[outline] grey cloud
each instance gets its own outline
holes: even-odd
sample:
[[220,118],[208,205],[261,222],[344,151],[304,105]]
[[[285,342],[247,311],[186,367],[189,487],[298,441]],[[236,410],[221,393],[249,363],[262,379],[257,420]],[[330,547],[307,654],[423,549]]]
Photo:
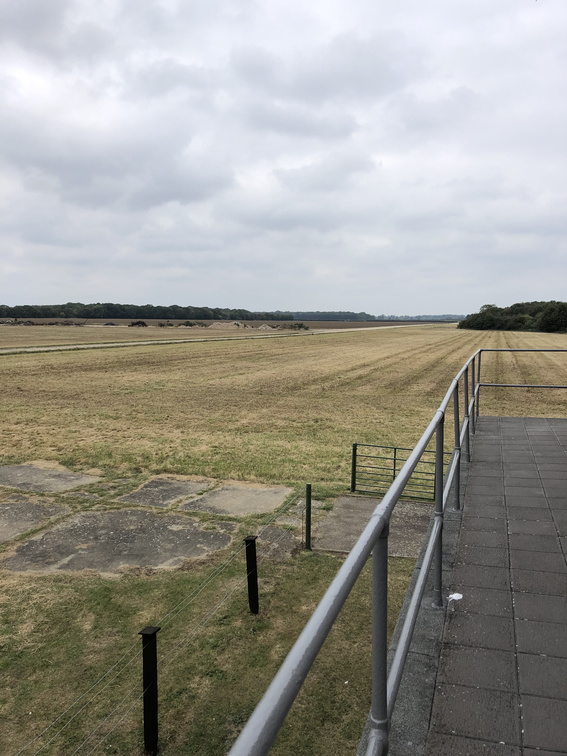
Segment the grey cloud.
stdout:
[[317,191],[344,191],[351,180],[359,174],[365,174],[377,170],[374,162],[366,156],[361,154],[333,154],[325,159],[311,162],[299,168],[274,170],[274,174],[281,183],[294,190]]
[[406,48],[396,35],[378,33],[364,38],[351,32],[336,38],[313,54],[301,56],[295,65],[292,78],[291,89],[300,96],[311,101],[345,98],[371,98],[382,97],[404,86],[410,77],[418,72],[416,53]]
[[249,85],[274,98],[296,99],[312,105],[327,101],[369,99],[382,98],[397,90],[403,89],[412,78],[422,78],[424,64],[421,54],[415,49],[406,45],[400,35],[383,33],[364,36],[350,32],[337,36],[328,43],[312,50],[300,52],[293,58],[285,62],[264,48],[258,46],[239,49],[233,53],[232,60],[235,72]]
[[230,170],[214,162],[200,158],[199,160],[185,161],[178,165],[162,165],[157,161],[151,165],[147,171],[136,176],[135,186],[128,194],[127,204],[133,208],[144,209],[168,202],[176,202],[183,204],[204,200],[230,187],[233,181],[233,176]]
[[159,98],[172,92],[202,92],[207,93],[209,99],[220,84],[220,76],[218,72],[205,66],[189,65],[171,57],[167,57],[140,66],[127,77],[128,84],[133,88],[139,97],[146,95]]
[[88,65],[102,60],[104,55],[110,52],[114,45],[113,33],[101,25],[81,18],[79,4],[70,0],[19,0],[15,3],[8,0],[0,0],[0,37],[10,41],[27,51],[46,57],[59,64],[83,63]]
[[260,100],[256,100],[243,109],[243,115],[249,125],[259,130],[263,130],[285,134],[291,136],[320,139],[343,139],[353,133],[357,127],[356,120],[352,115],[336,109],[323,112],[299,104],[268,102]]
[[365,0],[340,4],[245,0],[104,0],[0,0],[0,151],[0,241],[15,272],[3,268],[6,290],[22,301],[30,291],[36,300],[202,301],[212,305],[405,312],[431,310],[432,299],[445,311],[474,310],[482,303],[504,298],[557,298],[566,272],[565,181],[564,29],[567,13],[557,0],[525,4],[503,0],[496,10],[487,0],[461,7],[443,0],[426,7],[412,0],[385,8]]
[[72,0],[51,0],[47,3],[42,0],[19,0],[15,2],[8,0],[0,0],[0,37],[17,42],[26,46],[37,45],[41,47],[49,45],[49,40],[58,35],[72,7]]

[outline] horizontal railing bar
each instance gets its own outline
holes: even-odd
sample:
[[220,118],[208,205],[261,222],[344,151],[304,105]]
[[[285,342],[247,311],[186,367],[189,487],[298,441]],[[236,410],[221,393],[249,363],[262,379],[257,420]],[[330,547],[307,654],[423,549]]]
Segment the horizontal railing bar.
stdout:
[[[377,475],[380,473],[371,473],[372,470],[382,471],[390,474],[390,479],[393,471],[392,469],[377,467],[369,466],[365,466],[358,470],[359,475]],[[414,476],[423,476],[427,478],[434,477],[434,473],[427,470],[417,470],[414,472]]]
[[[379,478],[365,478],[359,483],[374,488],[381,488],[385,486],[389,487],[391,484],[391,479],[387,480]],[[404,490],[409,492],[417,490],[420,491],[433,491],[433,483],[428,484],[428,481],[423,482],[416,482],[412,484],[407,484]],[[360,490],[359,486],[357,490]]]
[[477,352],[567,352],[567,349],[563,348],[496,348],[481,348]]
[[404,451],[408,451],[411,452],[412,450],[411,448],[399,447],[390,446],[384,445],[357,443],[357,446],[361,446],[373,448],[392,449],[396,449]]
[[[386,457],[375,455],[357,455],[357,461],[361,458],[367,459],[378,460],[385,460],[385,461],[401,463],[407,461],[403,457],[399,457],[394,460],[394,458]],[[434,460],[421,460],[418,464],[431,466],[435,464]],[[451,456],[452,452],[444,452],[444,457]]]
[[563,389],[567,389],[567,385],[529,384],[512,384],[490,383],[485,383],[483,382],[476,385],[486,387],[495,387],[518,388],[536,388]]
[[[406,451],[411,453],[414,450],[407,448],[397,447],[393,447],[378,445],[373,445],[367,444],[357,443],[357,447],[366,447],[384,449],[395,449],[399,452],[402,451],[402,452]],[[371,455],[361,454],[357,452],[357,456],[364,457],[371,457],[382,458],[392,460],[395,458],[392,456],[388,456],[382,457],[379,455]],[[423,454],[434,455],[437,453],[433,450],[425,450]],[[450,454],[450,452],[444,452],[444,454]],[[403,457],[397,457],[398,460]]]
[[[366,478],[361,481],[362,484],[372,488],[380,488],[387,484],[388,488],[391,484],[391,480],[384,480],[376,478]],[[407,484],[403,491],[433,491],[433,485],[429,485],[417,483],[412,484]]]
[[435,518],[429,540],[424,557],[408,608],[388,676],[387,687],[387,702],[388,718],[390,718],[395,704],[404,667],[425,588],[434,553],[435,547],[441,531],[442,524],[440,518]]

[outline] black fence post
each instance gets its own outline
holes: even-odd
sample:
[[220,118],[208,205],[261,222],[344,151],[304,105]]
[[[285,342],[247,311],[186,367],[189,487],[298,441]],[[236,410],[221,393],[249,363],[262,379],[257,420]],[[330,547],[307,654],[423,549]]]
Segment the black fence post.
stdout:
[[252,614],[258,614],[259,610],[258,585],[257,559],[256,554],[256,540],[257,536],[249,536],[244,539],[246,546],[246,562],[248,589],[249,608]]
[[311,484],[306,484],[305,507],[305,550],[311,550],[311,521],[312,513],[311,498],[312,488]]
[[351,489],[350,487],[351,492],[356,492],[356,479],[357,457],[357,443],[352,443],[352,453],[351,476]]
[[158,697],[157,674],[157,633],[161,628],[153,626],[147,626],[139,633],[142,637],[143,661],[143,700],[144,722],[144,751],[151,756],[156,756],[158,752]]

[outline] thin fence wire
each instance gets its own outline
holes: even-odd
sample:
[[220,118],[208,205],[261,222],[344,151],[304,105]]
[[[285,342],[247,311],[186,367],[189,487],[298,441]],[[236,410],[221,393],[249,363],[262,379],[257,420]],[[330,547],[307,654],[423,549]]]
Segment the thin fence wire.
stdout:
[[[120,670],[116,675],[112,678],[88,701],[76,712],[70,718],[47,742],[34,752],[34,756],[39,754],[59,737],[70,724],[103,692],[122,674],[126,668],[141,656],[141,651],[138,651]],[[26,750],[30,745],[41,737],[53,725],[50,725],[24,748],[17,752],[16,756]],[[77,704],[76,700],[58,719],[60,719]],[[99,680],[90,690],[91,690],[99,684]],[[87,696],[89,691],[82,696]]]
[[[227,569],[246,548],[243,544],[235,551],[204,580],[174,606],[163,618],[159,626],[163,627],[167,625],[199,596],[211,582]],[[13,755],[20,756],[48,732],[108,677],[131,653],[136,644],[132,644],[124,654],[105,673],[37,735]],[[33,756],[37,756],[59,737],[76,718],[86,709],[137,659],[141,657],[141,649],[133,653],[116,674],[72,715],[47,742],[34,752]],[[247,579],[247,575],[239,581],[233,590],[229,591],[213,609],[177,643],[169,654],[158,662],[163,665],[175,650],[186,643],[202,627],[213,617],[220,608],[244,583]],[[114,711],[104,719],[82,742],[72,755],[78,752],[83,746],[116,712],[133,693],[133,687],[130,692],[116,705]],[[266,530],[289,508],[289,504],[284,508],[278,508],[268,520],[264,523],[258,533],[258,537],[262,537]],[[288,526],[275,543],[271,545],[272,550],[294,526]],[[258,560],[261,564],[269,555],[265,554]]]

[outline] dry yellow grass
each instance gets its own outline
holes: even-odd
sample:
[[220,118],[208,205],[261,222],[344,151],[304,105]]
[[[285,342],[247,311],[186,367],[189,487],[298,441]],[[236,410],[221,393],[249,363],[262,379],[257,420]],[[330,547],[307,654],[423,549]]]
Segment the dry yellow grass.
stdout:
[[[343,491],[348,484],[351,441],[411,446],[418,440],[463,361],[478,347],[567,348],[567,336],[519,333],[478,333],[441,325],[414,328],[374,330],[259,341],[226,341],[88,351],[1,356],[0,462],[50,459],[83,468],[102,467],[108,474],[167,471],[286,483],[315,482],[317,494]],[[220,554],[190,570],[107,579],[92,574],[24,575],[3,571],[0,582],[4,650],[0,667],[7,682],[0,693],[5,722],[1,752],[11,753],[27,743],[98,679],[137,640],[136,633],[198,589],[226,555]],[[202,616],[243,573],[242,564],[234,560],[159,636],[161,659],[189,635],[186,654],[172,655],[175,663],[161,667],[161,749],[164,754],[200,753],[204,756],[221,756],[243,723],[339,565],[332,556],[305,553],[286,562],[264,565],[261,615],[253,617],[246,612],[244,594],[235,594],[214,619],[203,625]],[[353,753],[368,706],[369,578],[365,573],[309,678],[310,698],[302,693],[274,749],[277,754]],[[102,725],[101,736],[111,727],[104,721],[132,688],[139,696],[139,668],[132,669],[63,730],[63,723],[26,751],[54,754],[74,752],[85,736]],[[482,372],[489,381],[565,383],[566,355],[486,355]],[[567,391],[486,389],[482,397],[483,413],[567,416]],[[131,754],[140,750],[139,705],[116,728],[99,752]],[[392,560],[391,626],[412,568],[408,560]]]
[[[3,388],[0,430],[0,453],[5,460],[52,459],[81,468],[100,467],[106,470],[188,473],[293,484],[309,481],[344,487],[348,479],[350,444],[354,441],[411,447],[421,435],[453,377],[468,355],[479,347],[567,347],[567,335],[462,331],[448,326],[423,326],[414,328],[373,330],[258,341],[228,341],[76,352],[1,356],[0,377]],[[567,363],[565,355],[485,355],[482,373],[497,380],[562,383]],[[508,414],[566,415],[567,392],[489,389],[482,396],[483,412]]]
[[260,335],[266,332],[251,328],[230,329],[199,327],[162,327],[149,325],[145,328],[133,327],[124,324],[108,327],[101,325],[88,324],[80,327],[64,326],[0,326],[0,349],[88,344],[103,343],[195,339],[206,339]]

